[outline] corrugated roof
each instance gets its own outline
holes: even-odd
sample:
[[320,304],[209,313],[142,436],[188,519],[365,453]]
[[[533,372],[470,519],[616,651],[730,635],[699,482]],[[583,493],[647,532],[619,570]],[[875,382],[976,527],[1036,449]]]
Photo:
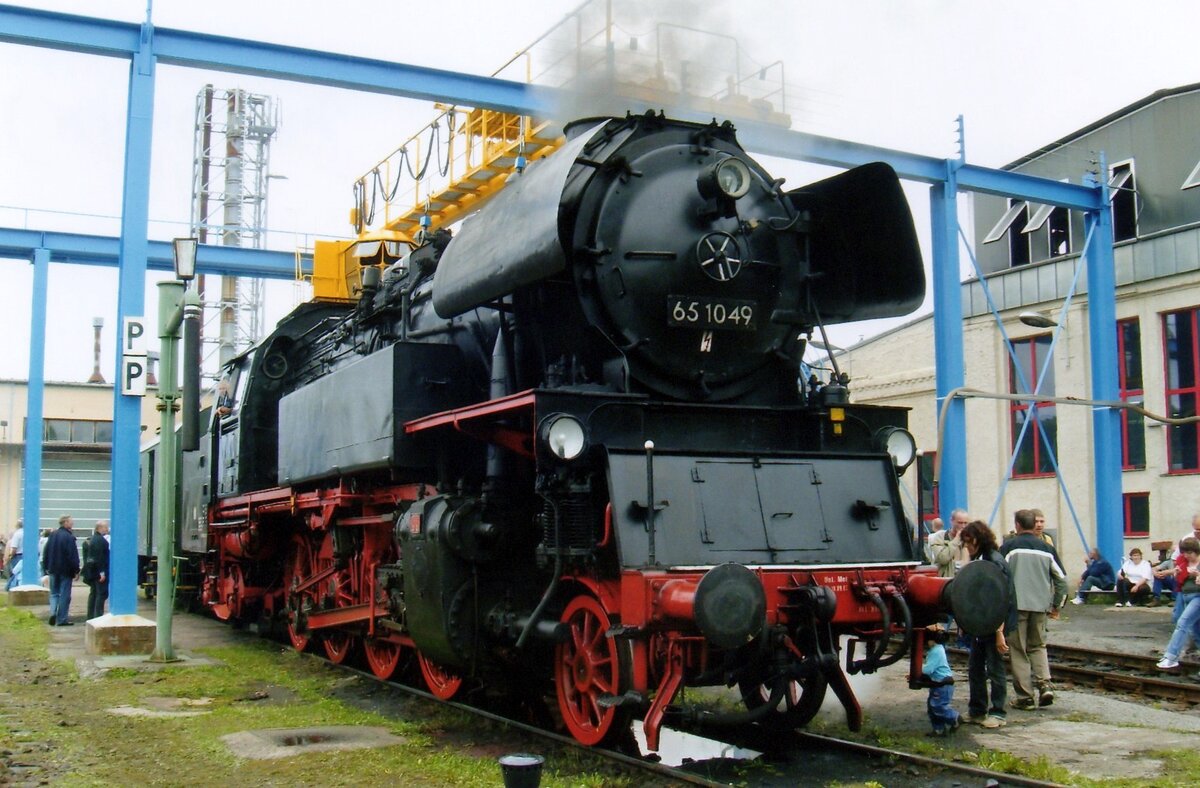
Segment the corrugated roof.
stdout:
[[1002,170],[1014,170],[1021,166],[1056,150],[1122,118],[1164,99],[1193,92],[1200,91],[1200,82],[1187,85],[1159,90],[1087,125],[1045,146],[1003,166]]

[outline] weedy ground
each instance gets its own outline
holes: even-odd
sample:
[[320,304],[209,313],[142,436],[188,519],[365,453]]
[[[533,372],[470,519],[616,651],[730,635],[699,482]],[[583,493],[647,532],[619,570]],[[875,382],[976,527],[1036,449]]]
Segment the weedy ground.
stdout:
[[[267,640],[247,640],[234,646],[202,650],[218,665],[140,670],[114,669],[97,678],[80,678],[73,665],[48,658],[48,630],[30,612],[0,603],[0,785],[56,785],[333,786],[350,785],[497,786],[501,780],[496,758],[515,747],[512,732],[452,709],[409,701],[401,718],[394,714],[396,703],[370,702],[371,685]],[[308,753],[275,760],[251,760],[234,757],[220,737],[238,731],[332,725],[380,726],[405,740],[400,744],[376,749]],[[626,771],[576,749],[555,749],[540,742],[535,745],[546,758],[543,786],[630,786],[646,784],[646,776]],[[109,710],[122,706],[148,706],[160,699],[210,699],[199,716],[162,719],[116,716]],[[359,689],[349,692],[347,685],[356,681]]]

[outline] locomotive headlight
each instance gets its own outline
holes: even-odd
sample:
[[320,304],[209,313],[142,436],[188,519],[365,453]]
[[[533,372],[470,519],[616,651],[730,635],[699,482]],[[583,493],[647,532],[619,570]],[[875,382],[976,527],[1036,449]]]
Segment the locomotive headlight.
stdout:
[[898,473],[902,473],[914,460],[916,456],[916,445],[914,437],[907,430],[896,427],[886,427],[876,432],[875,441],[878,448],[885,451],[890,455]]
[[539,436],[551,453],[562,460],[572,460],[579,456],[586,447],[587,443],[584,428],[581,422],[573,416],[562,414],[552,414],[543,420],[539,429]]
[[735,200],[745,195],[751,186],[751,176],[749,167],[739,159],[730,157],[724,158],[709,166],[698,176],[697,183],[701,195],[709,199],[723,196]]

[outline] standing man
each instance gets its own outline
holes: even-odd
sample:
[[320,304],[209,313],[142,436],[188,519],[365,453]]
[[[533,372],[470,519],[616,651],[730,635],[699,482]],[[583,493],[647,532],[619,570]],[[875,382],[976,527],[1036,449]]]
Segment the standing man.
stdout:
[[79,551],[73,532],[73,518],[69,515],[63,515],[59,520],[59,528],[50,535],[45,546],[43,558],[45,569],[50,579],[50,613],[48,624],[68,627],[74,624],[69,620],[72,583],[80,571]]
[[1035,518],[1035,532],[1038,537],[1048,544],[1052,548],[1056,547],[1052,538],[1044,532],[1046,520],[1044,513],[1039,509],[1031,509]]
[[8,559],[7,568],[9,575],[6,590],[10,590],[20,584],[18,578],[18,571],[23,555],[23,545],[24,533],[22,520],[18,519],[15,529],[11,535],[8,545]]
[[1037,536],[1034,512],[1023,508],[1015,513],[1015,537],[1006,541],[999,551],[1007,559],[1016,594],[1018,614],[1017,629],[1009,645],[1015,698],[1012,702],[1013,708],[1028,710],[1052,704],[1054,697],[1051,684],[1045,636],[1047,615],[1056,618],[1067,597],[1067,582],[1056,551]]
[[928,542],[931,562],[937,566],[939,577],[952,577],[971,558],[959,540],[962,531],[970,521],[970,517],[964,509],[954,509],[951,513],[950,529],[931,533]]
[[98,520],[93,533],[85,547],[86,560],[82,572],[83,578],[91,588],[88,599],[87,616],[89,620],[103,615],[109,587],[109,562],[110,548],[107,536],[110,528],[107,520]]

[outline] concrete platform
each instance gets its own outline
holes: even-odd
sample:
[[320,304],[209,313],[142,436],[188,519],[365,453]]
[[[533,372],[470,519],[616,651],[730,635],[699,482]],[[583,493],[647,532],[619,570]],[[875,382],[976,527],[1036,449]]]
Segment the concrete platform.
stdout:
[[39,585],[20,585],[8,590],[8,603],[14,607],[49,606],[49,590]]
[[155,622],[135,615],[118,615],[106,614],[86,622],[85,637],[85,649],[88,654],[97,655],[149,655],[155,648],[157,627]]
[[[207,617],[178,612],[173,621],[172,642],[177,660],[169,663],[147,661],[155,648],[157,632],[155,600],[138,599],[138,615],[115,616],[109,613],[97,618],[84,621],[89,587],[78,582],[72,587],[71,616],[74,627],[48,627],[50,633],[49,656],[53,659],[73,662],[82,677],[94,677],[114,668],[154,671],[168,665],[178,667],[215,664],[215,660],[196,655],[194,649],[200,646],[219,645],[239,637],[250,638],[258,637]],[[39,603],[27,606],[43,623],[49,614],[48,595]]]

